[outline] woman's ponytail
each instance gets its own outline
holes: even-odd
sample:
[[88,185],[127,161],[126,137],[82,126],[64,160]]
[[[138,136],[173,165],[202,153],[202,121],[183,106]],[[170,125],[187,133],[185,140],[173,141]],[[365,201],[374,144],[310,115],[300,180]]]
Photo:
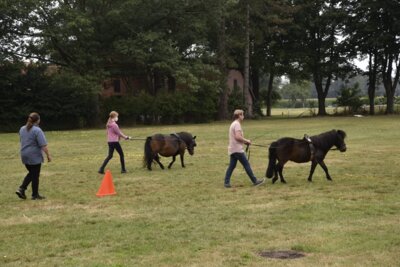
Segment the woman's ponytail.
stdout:
[[37,124],[40,119],[40,117],[38,113],[34,112],[30,114],[29,114],[26,125],[28,131],[30,131],[30,130],[33,126],[33,125]]
[[109,117],[106,125],[108,126],[113,120],[114,118],[118,117],[118,113],[115,111],[111,111],[109,115]]

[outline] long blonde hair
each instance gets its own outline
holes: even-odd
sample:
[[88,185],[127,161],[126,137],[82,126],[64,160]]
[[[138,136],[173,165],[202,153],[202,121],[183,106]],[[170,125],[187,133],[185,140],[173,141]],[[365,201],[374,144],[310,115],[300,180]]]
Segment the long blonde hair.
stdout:
[[30,129],[34,126],[32,125],[37,124],[40,119],[40,115],[38,113],[34,112],[30,113],[27,120],[26,125],[27,130],[30,131]]
[[106,125],[108,126],[112,121],[116,116],[117,118],[119,114],[115,111],[111,111],[109,115],[109,117]]

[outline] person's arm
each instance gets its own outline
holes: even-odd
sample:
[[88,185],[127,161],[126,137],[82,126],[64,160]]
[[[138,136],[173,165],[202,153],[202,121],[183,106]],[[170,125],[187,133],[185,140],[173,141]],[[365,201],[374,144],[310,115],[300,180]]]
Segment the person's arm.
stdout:
[[251,140],[250,140],[244,138],[241,130],[236,130],[235,133],[235,139],[239,142],[241,142],[245,144],[251,144]]
[[50,153],[47,146],[48,145],[41,147],[42,151],[46,154],[48,162],[51,162],[51,158]]
[[119,136],[125,139],[126,140],[130,139],[129,138],[129,136],[124,135],[121,130],[120,130],[118,125],[116,124],[114,124],[113,127],[113,131]]
[[40,128],[38,131],[37,138],[37,140],[38,144],[43,152],[46,154],[48,162],[52,161],[51,160],[51,157],[49,151],[47,147],[47,141],[43,132]]

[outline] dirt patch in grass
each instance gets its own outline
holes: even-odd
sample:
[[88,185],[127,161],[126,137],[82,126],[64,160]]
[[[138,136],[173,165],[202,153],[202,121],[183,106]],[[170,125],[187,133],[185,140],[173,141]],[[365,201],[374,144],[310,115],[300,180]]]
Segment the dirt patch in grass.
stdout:
[[305,256],[305,254],[295,251],[289,250],[291,251],[263,251],[259,252],[259,255],[262,257],[268,258],[283,259],[293,259],[300,258]]

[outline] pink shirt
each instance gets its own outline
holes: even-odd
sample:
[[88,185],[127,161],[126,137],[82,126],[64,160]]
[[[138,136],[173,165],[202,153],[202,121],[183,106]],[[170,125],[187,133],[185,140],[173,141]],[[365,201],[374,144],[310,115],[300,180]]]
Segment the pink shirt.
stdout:
[[244,153],[243,147],[243,143],[241,141],[237,141],[235,137],[235,133],[238,131],[242,132],[242,136],[243,134],[243,133],[240,122],[238,120],[234,120],[230,126],[229,131],[229,139],[228,154],[230,155],[234,153]]
[[112,121],[107,126],[107,141],[110,142],[118,142],[120,138],[121,137],[123,137],[125,139],[128,137],[122,133],[119,128],[119,127],[116,122]]

